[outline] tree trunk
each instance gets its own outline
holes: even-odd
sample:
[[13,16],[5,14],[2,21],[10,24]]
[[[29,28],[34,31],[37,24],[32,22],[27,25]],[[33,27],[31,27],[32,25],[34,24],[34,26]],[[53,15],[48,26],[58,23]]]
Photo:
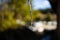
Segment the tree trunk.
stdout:
[[51,2],[52,9],[55,10],[53,11],[57,13],[57,29],[56,30],[57,40],[60,40],[60,1],[56,0],[49,0],[50,4]]
[[57,21],[57,34],[58,40],[60,40],[60,1],[58,1],[57,6],[57,10],[56,8],[57,12],[57,18],[58,16]]

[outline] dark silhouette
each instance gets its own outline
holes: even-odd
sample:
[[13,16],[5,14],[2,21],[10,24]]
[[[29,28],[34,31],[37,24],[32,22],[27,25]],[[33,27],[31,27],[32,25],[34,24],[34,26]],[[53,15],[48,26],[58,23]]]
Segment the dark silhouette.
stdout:
[[12,30],[14,29],[10,29],[3,31],[5,32],[0,32],[0,40],[39,40],[41,38],[39,36],[27,28],[25,27],[21,29],[20,28],[16,29]]
[[54,34],[54,31],[49,31],[45,30],[45,33],[43,35],[39,34],[37,34],[29,29],[25,27],[22,28],[14,29],[10,29],[3,31],[5,32],[0,32],[0,40],[41,40],[45,37],[49,35],[52,36],[49,38],[51,38],[51,40],[53,40],[53,37],[52,39],[51,37],[54,36],[53,32]]

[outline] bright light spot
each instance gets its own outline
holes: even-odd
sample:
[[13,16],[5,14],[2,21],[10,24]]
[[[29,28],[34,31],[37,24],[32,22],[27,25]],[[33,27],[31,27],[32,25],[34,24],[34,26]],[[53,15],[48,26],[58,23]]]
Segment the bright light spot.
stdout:
[[16,20],[16,23],[19,24],[20,24],[20,20]]
[[43,32],[44,30],[43,26],[42,28],[41,26],[38,30],[38,32]]

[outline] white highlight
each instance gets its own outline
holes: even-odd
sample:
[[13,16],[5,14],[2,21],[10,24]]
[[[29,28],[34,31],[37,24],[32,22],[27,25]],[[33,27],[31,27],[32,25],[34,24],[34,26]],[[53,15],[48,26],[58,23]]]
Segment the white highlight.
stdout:
[[38,22],[34,22],[34,27],[28,27],[33,31],[44,32],[44,30],[55,30],[57,27],[57,22],[55,21],[48,21],[50,22],[43,21],[45,22],[40,21]]

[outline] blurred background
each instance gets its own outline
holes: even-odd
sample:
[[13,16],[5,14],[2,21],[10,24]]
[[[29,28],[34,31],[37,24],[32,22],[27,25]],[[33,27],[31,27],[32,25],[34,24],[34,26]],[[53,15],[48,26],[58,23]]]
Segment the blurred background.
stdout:
[[[29,5],[30,1],[28,0],[0,0],[0,25],[1,23],[0,27],[0,31],[4,31],[10,28],[12,29],[16,29],[21,27],[26,26],[31,30],[34,32],[38,32],[39,33],[44,31],[45,30],[50,30],[48,31],[56,30],[57,23],[56,19],[57,21],[57,17],[56,14],[52,9],[50,4],[48,0],[31,0],[32,6],[31,4],[32,8],[30,7],[30,3]],[[34,25],[31,25],[31,20],[32,20],[32,24]],[[30,10],[31,9],[31,12]],[[32,12],[32,15],[31,14]],[[32,16],[32,19],[31,18]]]
[[[30,10],[29,1],[27,0],[22,0],[24,1],[20,0],[16,1],[18,0],[0,0],[0,20],[2,21],[0,21],[2,25],[1,24],[1,29],[3,27],[5,29],[10,28],[14,28],[18,26],[18,25],[22,26],[20,25],[26,25],[30,24],[31,20],[30,17],[31,19]],[[57,23],[56,21],[57,17],[56,14],[52,9],[50,4],[48,0],[37,0],[39,1],[35,0],[32,0],[32,21],[34,22],[38,21],[36,20],[43,22],[41,21],[48,22],[52,22],[53,21]],[[53,24],[54,24],[54,23],[53,22]]]

